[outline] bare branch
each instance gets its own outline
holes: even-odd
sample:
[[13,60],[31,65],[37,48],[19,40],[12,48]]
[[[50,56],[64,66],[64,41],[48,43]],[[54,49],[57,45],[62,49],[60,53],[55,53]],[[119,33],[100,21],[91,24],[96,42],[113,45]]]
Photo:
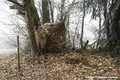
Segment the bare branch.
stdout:
[[13,0],[6,0],[13,3],[23,8],[25,7],[18,2]]

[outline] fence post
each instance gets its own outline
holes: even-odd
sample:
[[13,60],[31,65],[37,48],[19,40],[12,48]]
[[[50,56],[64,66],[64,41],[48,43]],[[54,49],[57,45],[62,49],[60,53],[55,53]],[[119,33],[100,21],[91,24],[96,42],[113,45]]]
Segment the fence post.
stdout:
[[18,71],[20,71],[20,58],[19,45],[19,35],[17,35],[17,47],[18,59]]

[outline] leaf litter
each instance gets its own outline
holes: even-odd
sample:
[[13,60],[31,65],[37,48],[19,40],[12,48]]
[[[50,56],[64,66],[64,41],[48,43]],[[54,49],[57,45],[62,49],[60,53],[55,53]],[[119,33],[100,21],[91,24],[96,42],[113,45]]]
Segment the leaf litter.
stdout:
[[[117,64],[118,61],[117,60],[113,58],[108,55],[93,54],[88,51],[89,52],[86,52],[80,53],[75,51],[71,51],[66,53],[65,54],[59,53],[54,54],[50,53],[45,54],[40,56],[41,57],[30,57],[30,53],[29,52],[25,53],[21,53],[21,69],[19,73],[17,70],[17,54],[12,55],[7,57],[1,58],[0,59],[0,80],[92,80],[94,79],[89,79],[88,76],[99,76],[108,77],[112,76],[116,77],[120,77],[120,67]],[[104,80],[120,80],[120,78],[118,79],[119,78],[115,79],[102,79]],[[101,79],[97,79],[97,78],[93,80],[103,80]]]

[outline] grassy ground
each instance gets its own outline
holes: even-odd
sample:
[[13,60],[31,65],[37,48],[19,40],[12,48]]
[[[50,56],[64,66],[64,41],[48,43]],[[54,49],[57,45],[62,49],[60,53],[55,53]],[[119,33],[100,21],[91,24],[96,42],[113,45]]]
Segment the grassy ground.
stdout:
[[[70,51],[70,52],[63,54],[61,53],[57,54],[53,54],[49,53],[41,56],[42,57],[37,57],[31,58],[29,54],[30,53],[21,53],[21,70],[19,73],[17,70],[17,54],[12,55],[7,57],[1,58],[0,59],[0,80],[120,80],[120,78],[115,79],[111,79],[109,77],[120,77],[120,69],[119,65],[118,65],[120,61],[116,61],[116,60],[108,55],[102,54],[96,54],[98,53],[93,54],[93,53],[89,51],[83,52]],[[92,79],[88,78],[91,76],[100,76],[104,77],[101,79],[96,79],[98,78]],[[110,79],[103,79],[103,78],[107,77]]]

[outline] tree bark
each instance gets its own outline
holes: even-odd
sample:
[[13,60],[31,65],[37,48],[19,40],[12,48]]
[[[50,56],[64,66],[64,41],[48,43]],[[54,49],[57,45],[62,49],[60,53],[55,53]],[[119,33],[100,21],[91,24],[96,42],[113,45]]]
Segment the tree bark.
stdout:
[[41,24],[40,23],[40,21],[39,16],[36,8],[33,0],[31,0],[31,4],[30,2],[31,8],[31,14],[33,17],[34,24],[35,30],[36,32],[38,28]]
[[[32,0],[23,0],[23,3],[21,4],[16,0],[9,0],[7,1],[11,2],[16,5],[20,7],[19,9],[18,7],[18,13],[20,9],[23,8],[22,11],[23,9],[24,15],[23,14],[19,14],[22,15],[24,17],[28,31],[29,39],[30,39],[31,49],[31,54],[32,56],[37,55],[38,55],[39,51],[38,53],[37,43],[36,45],[35,33],[34,30],[38,30],[37,29],[40,24],[39,21],[40,23],[39,18],[36,7],[35,8],[34,1]],[[36,29],[35,27],[36,25]]]
[[38,50],[35,37],[34,28],[34,21],[32,20],[34,20],[32,15],[31,8],[31,4],[29,4],[33,1],[31,0],[24,0],[25,5],[26,7],[25,11],[26,15],[24,16],[28,19],[26,19],[26,23],[28,31],[30,41],[31,47],[31,55],[33,56],[38,55]]

